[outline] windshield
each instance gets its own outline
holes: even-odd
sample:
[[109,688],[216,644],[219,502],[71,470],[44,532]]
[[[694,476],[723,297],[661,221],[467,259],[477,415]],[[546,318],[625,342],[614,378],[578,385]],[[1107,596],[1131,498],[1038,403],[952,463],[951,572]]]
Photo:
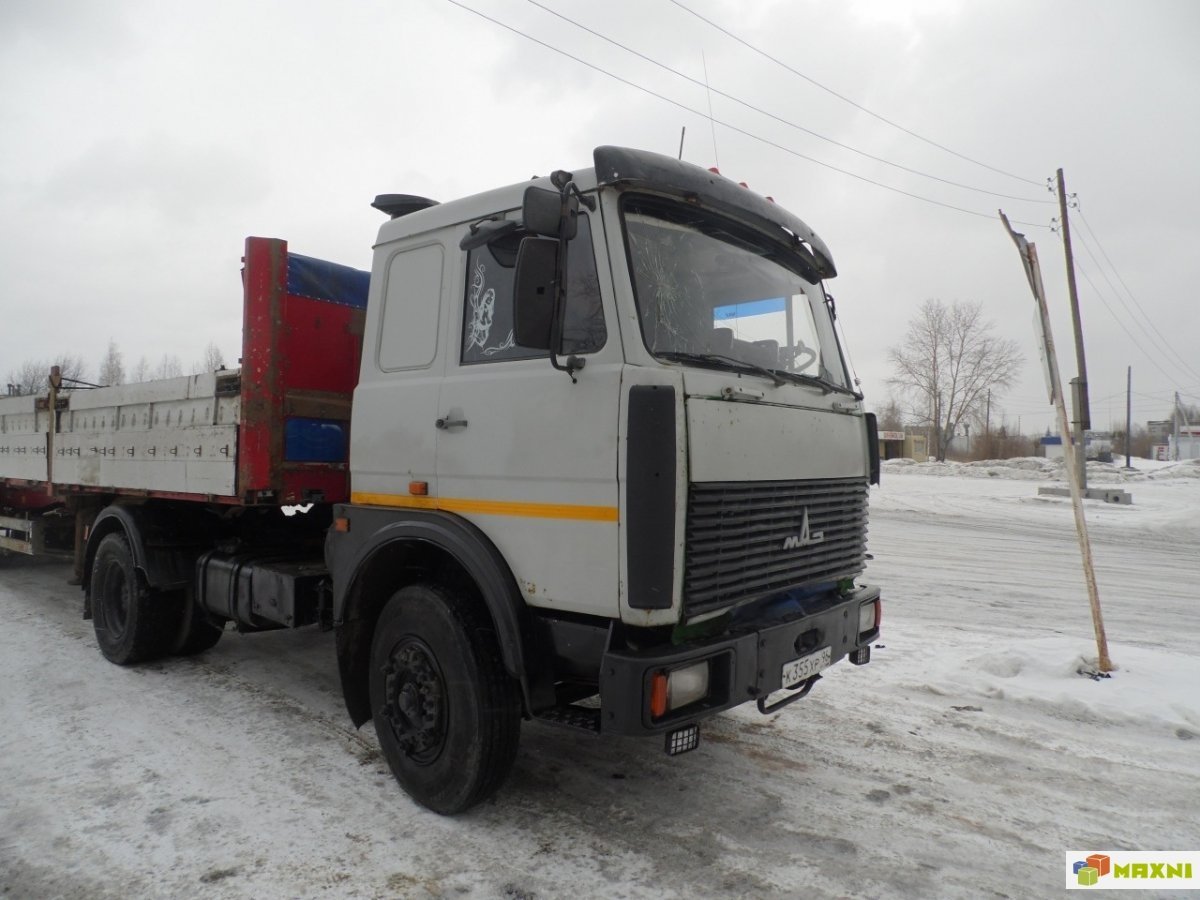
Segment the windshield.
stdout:
[[661,199],[634,196],[624,201],[623,216],[643,339],[651,352],[663,359],[705,358],[714,365],[758,367],[781,373],[817,378],[842,391],[850,388],[821,286],[798,273],[810,268],[803,257],[753,231],[706,212]]

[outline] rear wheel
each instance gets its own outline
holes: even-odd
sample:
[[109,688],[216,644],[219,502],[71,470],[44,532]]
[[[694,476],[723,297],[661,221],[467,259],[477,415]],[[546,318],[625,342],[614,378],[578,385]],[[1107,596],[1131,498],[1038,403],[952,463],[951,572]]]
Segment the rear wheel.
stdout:
[[370,696],[375,727],[386,758],[400,785],[419,803],[441,814],[455,814],[478,804],[497,790],[511,770],[519,740],[520,704],[518,687],[504,667],[490,619],[471,600],[437,585],[412,585],[397,592],[388,602],[378,620],[372,644],[370,683]]
[[211,616],[181,592],[180,601],[184,607],[182,618],[183,630],[177,638],[173,652],[182,656],[195,655],[210,649],[218,643],[224,631],[225,620]]
[[146,587],[133,562],[132,554],[124,536],[113,532],[100,541],[93,563],[89,587],[89,595],[95,633],[100,650],[107,659],[119,665],[129,665],[170,654],[179,626],[179,618],[182,612],[178,596],[155,592]]

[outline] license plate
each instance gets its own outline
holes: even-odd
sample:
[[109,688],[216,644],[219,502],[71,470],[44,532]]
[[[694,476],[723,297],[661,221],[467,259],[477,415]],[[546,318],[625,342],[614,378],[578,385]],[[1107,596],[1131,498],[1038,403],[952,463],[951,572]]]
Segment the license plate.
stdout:
[[801,683],[825,668],[831,665],[832,651],[830,647],[827,647],[808,655],[784,664],[782,668],[782,685],[786,688],[798,687]]

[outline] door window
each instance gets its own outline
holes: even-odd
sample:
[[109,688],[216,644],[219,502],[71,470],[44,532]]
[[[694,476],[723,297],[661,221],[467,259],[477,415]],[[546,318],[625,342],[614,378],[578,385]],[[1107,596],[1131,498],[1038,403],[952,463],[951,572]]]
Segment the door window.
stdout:
[[[461,358],[464,364],[545,357],[546,351],[517,346],[514,337],[513,296],[516,257],[521,239],[528,235],[518,231],[468,252]],[[580,214],[576,236],[569,242],[567,260],[567,286],[563,325],[563,354],[593,353],[604,346],[607,335],[588,216]]]

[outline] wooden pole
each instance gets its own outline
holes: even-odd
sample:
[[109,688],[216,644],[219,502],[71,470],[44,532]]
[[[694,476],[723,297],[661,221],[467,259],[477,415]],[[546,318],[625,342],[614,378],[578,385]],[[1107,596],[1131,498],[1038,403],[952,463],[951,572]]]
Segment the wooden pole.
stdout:
[[1126,454],[1126,468],[1131,468],[1131,441],[1132,437],[1131,428],[1131,366],[1127,366],[1127,387],[1126,432],[1125,444]]
[[54,496],[54,480],[53,461],[55,453],[55,436],[57,429],[57,405],[58,393],[62,385],[62,377],[60,367],[56,365],[51,367],[51,371],[48,379],[48,391],[47,400],[49,417],[48,421],[46,443],[46,492],[48,496]]
[[1063,169],[1059,168],[1057,172],[1057,186],[1061,217],[1068,287],[1072,317],[1078,373],[1077,391],[1073,399],[1075,417],[1074,428],[1075,452],[1078,463],[1077,470],[1081,488],[1086,490],[1086,430],[1091,427],[1087,376],[1080,314],[1068,214],[1068,208]]
[[[1098,653],[1098,668],[1101,673],[1109,673],[1113,667],[1109,656],[1084,509],[1081,483],[1076,470],[1075,454],[1063,452],[1068,471],[1068,479],[1077,534],[1088,593]],[[1038,308],[1045,344],[1047,364],[1059,425],[1063,434],[1069,433],[1069,426],[1038,257],[1035,246],[1013,230],[1002,211],[1000,215],[1021,256]]]

